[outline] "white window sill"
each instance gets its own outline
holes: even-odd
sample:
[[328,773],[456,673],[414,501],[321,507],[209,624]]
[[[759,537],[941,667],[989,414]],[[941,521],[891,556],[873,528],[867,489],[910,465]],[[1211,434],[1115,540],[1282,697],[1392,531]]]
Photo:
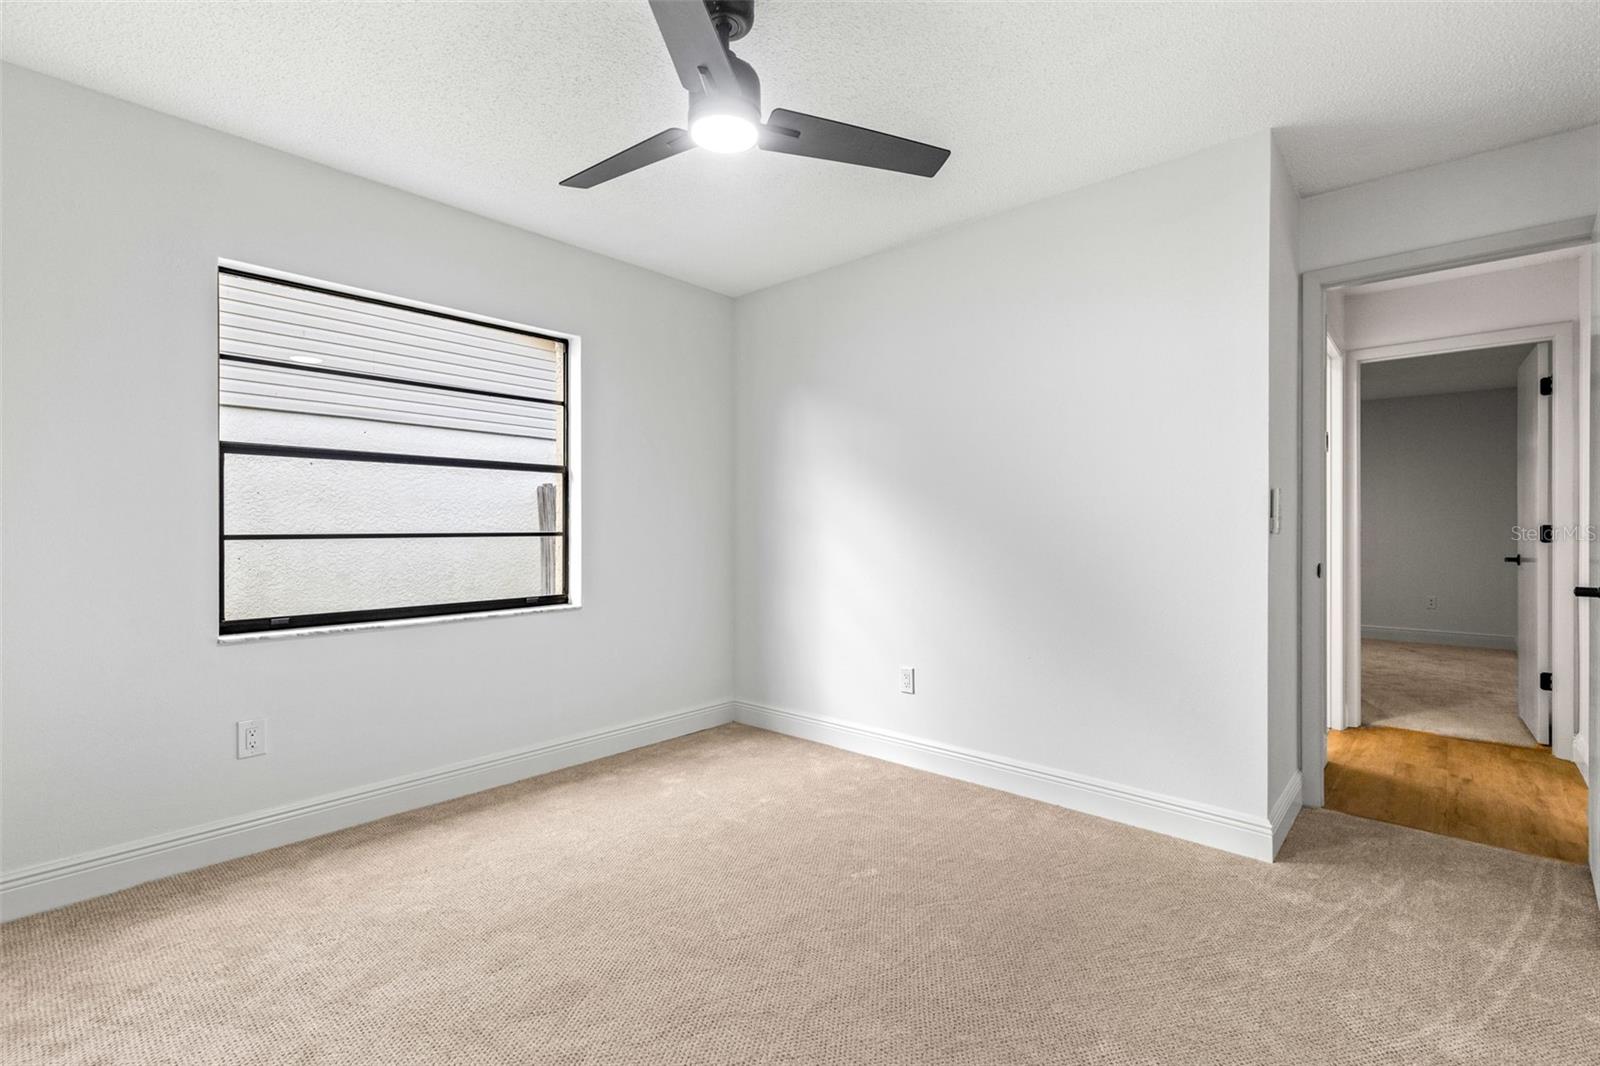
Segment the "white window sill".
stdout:
[[278,640],[349,632],[453,623],[483,619],[578,610],[582,605],[578,603],[565,603],[479,612],[386,620],[222,635],[216,638],[219,645],[241,644],[267,640]]

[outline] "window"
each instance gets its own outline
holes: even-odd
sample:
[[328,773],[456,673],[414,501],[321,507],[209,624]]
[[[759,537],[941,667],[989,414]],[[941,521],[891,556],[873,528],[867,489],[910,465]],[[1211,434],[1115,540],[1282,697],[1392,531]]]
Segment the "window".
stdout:
[[220,633],[232,634],[569,603],[567,416],[568,353],[565,339],[393,301],[223,268],[219,276]]

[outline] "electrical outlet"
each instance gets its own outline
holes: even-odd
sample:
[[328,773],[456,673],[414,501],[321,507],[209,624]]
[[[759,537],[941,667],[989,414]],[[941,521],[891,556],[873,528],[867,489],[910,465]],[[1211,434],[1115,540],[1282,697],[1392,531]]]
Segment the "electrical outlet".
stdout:
[[267,749],[265,719],[237,721],[237,758],[242,759],[266,754]]
[[1428,596],[1426,603],[1426,610],[1437,610],[1438,606],[1438,600],[1437,596]]
[[904,666],[899,668],[899,691],[903,694],[915,694],[915,673],[914,668]]

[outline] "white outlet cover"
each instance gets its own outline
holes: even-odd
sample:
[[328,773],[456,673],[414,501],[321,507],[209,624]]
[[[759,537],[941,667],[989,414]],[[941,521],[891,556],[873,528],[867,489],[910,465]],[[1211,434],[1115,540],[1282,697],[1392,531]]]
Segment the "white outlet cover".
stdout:
[[265,719],[237,721],[237,758],[242,759],[266,754],[267,747]]
[[913,667],[900,667],[899,672],[900,684],[899,689],[902,694],[914,694],[915,690],[915,672]]

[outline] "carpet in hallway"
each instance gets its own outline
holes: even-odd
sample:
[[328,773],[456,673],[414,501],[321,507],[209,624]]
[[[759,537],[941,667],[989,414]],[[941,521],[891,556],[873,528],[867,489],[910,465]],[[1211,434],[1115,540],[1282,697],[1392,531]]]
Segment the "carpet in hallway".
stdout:
[[1427,732],[1463,738],[1532,747],[1539,746],[1516,714],[1516,651],[1364,639],[1361,643],[1362,669],[1362,724]]

